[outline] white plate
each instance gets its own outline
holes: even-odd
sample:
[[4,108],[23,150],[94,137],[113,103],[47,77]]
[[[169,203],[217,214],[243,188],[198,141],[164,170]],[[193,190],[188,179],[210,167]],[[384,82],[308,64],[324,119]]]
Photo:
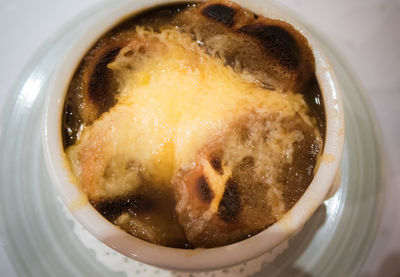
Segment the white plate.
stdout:
[[[46,43],[34,57],[15,85],[0,119],[0,232],[6,243],[6,250],[19,276],[183,276],[190,275],[158,269],[132,260],[122,256],[95,239],[80,226],[69,214],[58,199],[45,167],[41,144],[41,122],[44,93],[50,74],[67,48],[69,42],[84,29],[85,25],[97,14],[114,5],[118,5],[119,1],[110,1],[96,6],[75,18]],[[383,192],[382,171],[380,152],[379,131],[376,125],[371,107],[353,76],[344,63],[330,47],[328,42],[310,28],[308,28],[320,42],[330,59],[342,88],[346,122],[346,132],[345,147],[342,162],[342,185],[336,195],[321,206],[299,234],[292,239],[288,248],[273,262],[268,261],[268,256],[263,256],[247,263],[223,270],[207,273],[192,274],[195,276],[283,276],[355,276],[366,257],[373,242],[380,216]]]

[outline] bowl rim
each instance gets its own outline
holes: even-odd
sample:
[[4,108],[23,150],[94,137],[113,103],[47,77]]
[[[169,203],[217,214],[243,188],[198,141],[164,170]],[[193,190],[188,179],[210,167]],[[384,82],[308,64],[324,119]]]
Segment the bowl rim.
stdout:
[[338,171],[344,143],[344,117],[340,89],[330,63],[314,38],[304,27],[286,13],[284,8],[271,0],[264,1],[254,0],[236,0],[235,2],[245,8],[265,16],[286,21],[307,38],[314,54],[316,67],[316,75],[322,91],[326,116],[326,135],[324,149],[317,172],[306,191],[286,215],[272,226],[249,238],[229,245],[207,249],[179,249],[162,246],[147,242],[130,235],[105,219],[86,201],[82,200],[82,193],[74,183],[74,178],[68,167],[62,145],[61,130],[61,119],[64,101],[68,86],[76,69],[87,52],[98,39],[102,35],[125,19],[150,8],[162,4],[178,3],[172,0],[149,0],[147,1],[131,1],[119,3],[109,9],[100,11],[85,31],[72,42],[51,78],[47,88],[43,116],[43,132],[42,141],[45,160],[52,182],[56,185],[58,193],[63,202],[76,219],[96,238],[117,251],[133,259],[162,268],[186,271],[199,271],[212,270],[234,265],[251,259],[261,255],[272,249],[286,240],[302,227],[324,200]]

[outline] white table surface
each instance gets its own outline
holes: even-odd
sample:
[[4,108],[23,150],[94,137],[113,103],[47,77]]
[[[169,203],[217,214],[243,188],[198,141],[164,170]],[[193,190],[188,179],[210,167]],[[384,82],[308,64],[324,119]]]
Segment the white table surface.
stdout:
[[[368,258],[363,267],[360,276],[371,276],[400,277],[400,210],[398,205],[400,194],[400,60],[400,0],[280,0],[288,7],[296,12],[323,34],[328,37],[341,55],[346,59],[370,97],[375,108],[384,141],[386,173],[386,196],[380,228]],[[6,98],[13,84],[29,59],[48,37],[72,17],[100,0],[0,0],[0,111],[6,103]],[[15,277],[16,274],[3,248],[6,242],[0,239],[0,277]]]

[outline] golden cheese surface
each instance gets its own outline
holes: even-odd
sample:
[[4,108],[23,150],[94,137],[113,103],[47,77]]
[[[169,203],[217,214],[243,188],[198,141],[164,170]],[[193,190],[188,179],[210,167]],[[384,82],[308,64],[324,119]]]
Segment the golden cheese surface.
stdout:
[[[90,199],[101,200],[134,192],[139,185],[148,182],[167,187],[178,169],[192,166],[196,161],[196,155],[204,145],[223,136],[234,121],[250,113],[274,118],[267,127],[275,135],[268,148],[281,153],[290,161],[293,150],[293,143],[302,139],[302,134],[298,130],[288,134],[279,129],[280,119],[291,118],[298,114],[308,125],[312,125],[312,120],[307,114],[307,107],[301,95],[265,89],[245,73],[238,74],[220,60],[207,54],[189,36],[171,28],[163,29],[160,34],[137,27],[137,38],[129,45],[122,49],[116,59],[107,66],[114,71],[119,84],[117,104],[93,123],[83,129],[76,144],[68,147],[66,151],[76,175]],[[264,157],[265,165],[283,162],[273,155]],[[232,147],[230,156],[241,155],[237,151],[248,151],[243,147]]]

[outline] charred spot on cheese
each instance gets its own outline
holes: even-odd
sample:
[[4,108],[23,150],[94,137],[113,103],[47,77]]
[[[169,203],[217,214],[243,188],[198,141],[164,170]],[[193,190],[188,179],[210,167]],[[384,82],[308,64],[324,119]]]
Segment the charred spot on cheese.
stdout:
[[218,214],[221,218],[223,220],[226,222],[235,222],[237,219],[241,207],[240,202],[238,187],[237,183],[234,179],[230,178],[227,182],[225,186],[225,188],[221,201],[218,207]]
[[224,172],[223,169],[221,162],[221,158],[215,154],[211,157],[210,162],[210,163],[213,168],[217,173],[218,171],[218,174],[223,175]]
[[245,25],[239,29],[239,31],[256,38],[259,40],[266,53],[275,59],[281,64],[291,70],[294,70],[298,68],[300,55],[298,46],[295,40],[291,34],[280,26],[270,26],[260,23],[255,23],[253,24]]
[[112,71],[107,68],[107,64],[113,61],[118,54],[121,48],[119,46],[118,48],[110,50],[100,57],[98,61],[94,67],[93,73],[90,77],[89,84],[89,93],[90,97],[94,103],[98,106],[100,111],[107,111],[110,107],[114,105],[115,102],[114,95],[109,92],[116,89],[115,84],[113,84],[113,75]]
[[153,204],[150,199],[145,196],[139,195],[132,195],[101,201],[90,201],[91,204],[106,218],[111,221],[113,221],[119,216],[125,212],[129,212],[131,214],[135,214],[135,213],[148,211],[152,208]]
[[165,246],[182,248],[215,247],[236,242],[258,233],[278,221],[300,198],[312,180],[319,155],[322,151],[325,125],[325,115],[321,93],[315,74],[314,57],[306,39],[288,23],[256,15],[231,2],[219,1],[176,4],[154,8],[127,19],[104,35],[86,55],[71,81],[66,98],[63,116],[63,140],[65,150],[79,185],[87,195],[91,204],[107,219],[129,233],[141,239]]
[[234,8],[221,4],[212,4],[214,5],[209,5],[205,7],[202,11],[204,15],[224,24],[228,26],[232,26],[234,17],[235,13],[236,15],[236,11]]
[[247,156],[245,157],[240,161],[239,168],[240,171],[246,171],[250,169],[254,166],[254,158],[250,156]]
[[198,178],[197,183],[197,189],[199,196],[200,199],[207,203],[210,203],[214,197],[214,193],[213,192],[210,188],[204,176],[202,176]]
[[115,197],[105,200],[91,200],[90,202],[98,212],[110,221],[116,224],[129,233],[133,234],[139,238],[166,246],[182,248],[192,248],[192,245],[188,242],[184,233],[175,216],[173,195],[168,189],[152,184],[147,184],[140,187],[136,192],[125,196]]

